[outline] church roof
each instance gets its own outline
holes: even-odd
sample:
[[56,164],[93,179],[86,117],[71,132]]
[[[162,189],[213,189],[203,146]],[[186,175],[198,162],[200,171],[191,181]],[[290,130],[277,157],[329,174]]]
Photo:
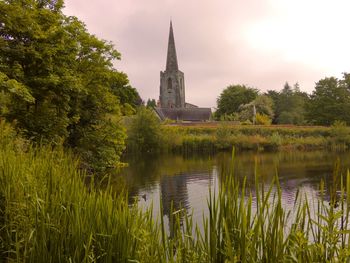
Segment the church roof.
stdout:
[[170,26],[168,44],[167,56],[166,67],[166,71],[178,71],[178,65],[176,52],[174,36],[173,32],[172,21],[170,21]]
[[169,119],[173,120],[192,121],[209,121],[211,116],[211,109],[209,108],[155,108],[155,110],[157,114],[161,120]]

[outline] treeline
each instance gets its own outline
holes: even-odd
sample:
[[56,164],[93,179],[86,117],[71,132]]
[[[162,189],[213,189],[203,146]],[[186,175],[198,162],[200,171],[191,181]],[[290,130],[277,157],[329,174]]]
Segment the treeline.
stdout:
[[225,120],[238,121],[244,124],[249,124],[253,123],[260,124],[283,124],[306,125],[324,125],[328,126],[332,124],[336,121],[341,121],[350,125],[350,74],[344,72],[342,78],[338,79],[334,77],[325,78],[318,81],[313,92],[310,94],[301,91],[298,83],[292,86],[286,83],[281,91],[270,90],[265,93],[260,93],[257,89],[242,85],[230,85],[222,92],[217,100],[217,110],[214,117],[218,120]]
[[126,132],[121,123],[121,116],[135,113],[136,106],[142,103],[140,97],[135,88],[130,86],[127,75],[114,69],[112,62],[116,59],[120,59],[120,55],[113,45],[90,34],[83,23],[73,16],[67,16],[62,13],[63,1],[37,0],[14,0],[12,1],[0,1],[0,119],[11,122],[24,137],[37,144],[49,144],[53,146],[63,146],[70,149],[79,156],[85,168],[95,171],[99,171],[116,167],[120,164],[119,158],[125,147]]

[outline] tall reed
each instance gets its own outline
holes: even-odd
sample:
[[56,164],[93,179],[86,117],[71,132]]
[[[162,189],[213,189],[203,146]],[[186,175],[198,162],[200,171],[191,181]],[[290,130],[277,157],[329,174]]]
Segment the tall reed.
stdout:
[[140,258],[145,259],[157,258],[164,254],[159,241],[159,228],[154,222],[152,215],[149,211],[143,212],[136,207],[129,206],[124,196],[115,194],[108,189],[101,191],[94,188],[93,183],[88,189],[82,180],[86,175],[77,169],[77,163],[73,157],[59,149],[53,150],[47,147],[31,149],[24,153],[16,152],[6,146],[0,150],[0,205],[1,209],[0,248],[1,252],[0,258],[4,258],[8,261],[25,262],[126,262]]

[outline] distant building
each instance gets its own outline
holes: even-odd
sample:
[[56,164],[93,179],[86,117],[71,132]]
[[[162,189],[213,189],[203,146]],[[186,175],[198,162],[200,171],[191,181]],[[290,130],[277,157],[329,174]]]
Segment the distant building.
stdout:
[[166,65],[166,69],[164,72],[160,71],[160,88],[159,105],[155,110],[161,120],[168,119],[179,121],[208,121],[211,116],[211,108],[199,108],[198,106],[185,102],[185,90],[184,73],[179,70],[178,65],[173,31],[172,22],[170,22],[168,45]]

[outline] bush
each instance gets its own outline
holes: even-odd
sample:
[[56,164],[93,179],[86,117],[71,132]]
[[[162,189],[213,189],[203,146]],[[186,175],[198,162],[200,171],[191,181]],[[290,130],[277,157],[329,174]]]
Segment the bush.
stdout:
[[349,138],[349,130],[345,122],[340,121],[336,121],[332,124],[330,134],[333,139],[337,142],[347,142]]
[[270,137],[269,139],[270,147],[273,149],[277,149],[282,145],[283,139],[279,134],[278,132],[274,132]]
[[143,107],[139,109],[139,110],[132,120],[127,132],[128,134],[128,149],[132,151],[149,152],[154,152],[159,150],[161,145],[160,125],[160,121],[152,110]]
[[256,124],[261,125],[270,125],[272,120],[269,118],[270,117],[264,114],[257,113],[256,116]]
[[345,149],[350,142],[350,138],[349,129],[346,125],[346,123],[341,121],[335,121],[332,125],[330,130],[331,144],[332,148],[338,148],[336,149],[343,148]]
[[0,118],[0,149],[4,149],[9,147],[17,152],[24,151],[28,148],[28,141],[22,138],[16,131],[14,127]]
[[215,136],[216,140],[216,147],[219,149],[227,149],[231,147],[230,138],[231,140],[231,130],[228,126],[227,124],[222,124],[217,128]]

